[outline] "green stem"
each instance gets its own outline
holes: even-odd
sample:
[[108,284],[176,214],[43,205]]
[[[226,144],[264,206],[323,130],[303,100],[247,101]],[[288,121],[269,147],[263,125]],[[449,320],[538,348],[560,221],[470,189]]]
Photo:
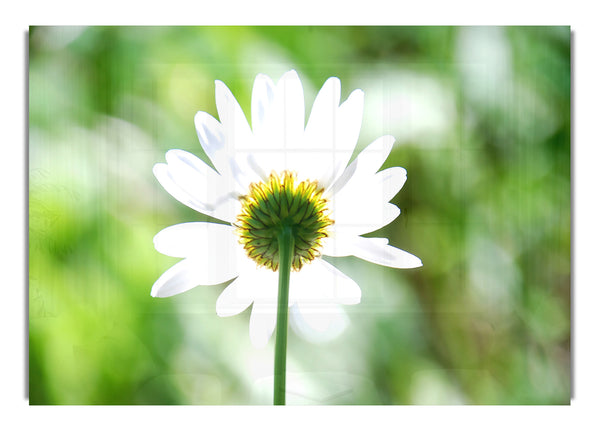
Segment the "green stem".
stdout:
[[294,245],[294,239],[291,227],[284,227],[280,233],[278,238],[279,252],[279,283],[277,317],[275,348],[274,373],[274,405],[285,405],[286,371],[286,358],[287,336],[289,285],[291,267]]

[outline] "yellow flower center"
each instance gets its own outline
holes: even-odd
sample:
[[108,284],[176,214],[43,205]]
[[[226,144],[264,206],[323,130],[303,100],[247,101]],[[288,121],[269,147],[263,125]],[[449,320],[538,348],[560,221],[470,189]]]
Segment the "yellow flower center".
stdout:
[[265,182],[252,183],[248,194],[240,198],[242,208],[235,224],[240,240],[248,256],[261,266],[277,271],[279,264],[279,254],[278,237],[283,227],[291,227],[294,238],[294,250],[292,260],[292,269],[298,271],[304,264],[320,256],[321,240],[328,236],[327,229],[334,222],[328,217],[327,201],[323,196],[324,189],[315,181],[306,181],[298,182],[295,173],[285,171],[280,174],[273,172]]

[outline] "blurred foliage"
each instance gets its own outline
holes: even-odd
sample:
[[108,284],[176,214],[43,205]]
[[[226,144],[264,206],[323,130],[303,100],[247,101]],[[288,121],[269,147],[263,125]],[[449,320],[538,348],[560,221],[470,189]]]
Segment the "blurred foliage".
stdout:
[[329,75],[341,78],[343,99],[356,87],[366,90],[365,113],[358,149],[387,133],[398,139],[386,166],[404,166],[409,180],[393,201],[403,210],[400,218],[372,236],[389,236],[391,243],[422,258],[424,267],[411,270],[386,269],[351,257],[335,259],[335,264],[358,282],[364,291],[361,305],[347,307],[352,326],[336,341],[317,346],[290,335],[288,358],[290,404],[567,404],[570,400],[570,35],[569,27],[156,27],[33,27],[29,34],[29,154],[30,170],[29,387],[31,404],[269,404],[274,342],[260,352],[251,347],[247,333],[249,312],[225,319],[215,316],[215,301],[224,286],[201,287],[169,299],[150,298],[150,288],[159,275],[177,260],[156,253],[151,240],[161,228],[181,222],[207,219],[173,200],[152,177],[152,164],[163,161],[166,149],[181,148],[205,157],[195,135],[193,116],[199,109],[215,115],[214,79],[227,83],[249,117],[252,82],[259,71],[275,78],[295,67],[304,83],[308,112],[317,91]]

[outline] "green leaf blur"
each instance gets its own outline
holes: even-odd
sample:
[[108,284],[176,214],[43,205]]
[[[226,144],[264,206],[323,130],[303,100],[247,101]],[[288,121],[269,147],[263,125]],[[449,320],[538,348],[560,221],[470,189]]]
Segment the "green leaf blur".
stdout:
[[273,339],[264,351],[252,348],[248,335],[249,311],[227,319],[215,316],[215,301],[225,285],[200,287],[172,298],[150,298],[151,285],[176,260],[155,252],[151,238],[160,230],[172,224],[209,219],[173,200],[152,176],[152,166],[171,148],[187,149],[207,161],[196,136],[192,118],[199,109],[215,116],[214,79],[227,83],[249,117],[252,82],[258,72],[276,79],[288,69],[296,68],[303,82],[308,112],[321,85],[330,75],[341,78],[343,100],[357,87],[365,90],[365,112],[357,152],[382,134],[394,134],[397,144],[384,167],[404,166],[409,180],[393,201],[403,212],[397,220],[371,236],[389,236],[391,244],[421,257],[424,267],[408,270],[385,268],[353,258],[335,258],[336,265],[362,286],[362,304],[346,307],[352,323],[342,336],[328,344],[311,344],[290,333],[288,349],[288,404],[566,404],[570,403],[570,28],[562,27],[32,27],[29,34],[29,391],[30,404],[269,404],[272,396]]

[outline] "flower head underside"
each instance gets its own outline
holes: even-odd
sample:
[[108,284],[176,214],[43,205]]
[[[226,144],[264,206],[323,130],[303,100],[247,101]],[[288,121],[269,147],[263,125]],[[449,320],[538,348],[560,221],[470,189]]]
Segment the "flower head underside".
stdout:
[[387,238],[370,235],[395,220],[401,210],[390,201],[403,186],[407,177],[403,167],[380,169],[391,152],[394,141],[392,136],[382,136],[368,145],[351,161],[358,140],[363,112],[364,93],[357,89],[341,102],[341,81],[334,77],[327,79],[318,93],[307,118],[302,84],[297,73],[292,69],[275,82],[262,73],[257,76],[252,91],[251,112],[248,118],[231,92],[222,81],[214,82],[218,119],[205,112],[197,112],[194,121],[201,145],[212,166],[187,151],[172,149],[166,153],[166,163],[156,163],[153,171],[160,184],[177,200],[200,213],[213,217],[221,222],[188,222],[166,227],[154,237],[155,248],[161,253],[182,259],[163,273],[152,287],[152,296],[166,297],[182,293],[197,286],[228,284],[217,300],[216,311],[219,316],[233,316],[252,306],[249,328],[252,344],[265,346],[275,329],[279,259],[278,235],[283,231],[293,233],[293,246],[289,290],[290,324],[297,333],[312,341],[327,341],[340,334],[350,321],[342,306],[360,303],[362,293],[357,283],[322,257],[354,256],[365,261],[393,268],[414,268],[422,265],[419,258],[390,244]]
[[274,271],[278,270],[279,262],[278,237],[283,228],[290,227],[294,238],[294,247],[292,259],[292,270],[299,271],[304,264],[311,261],[320,255],[321,241],[328,236],[327,229],[333,222],[328,215],[327,201],[323,196],[324,190],[317,181],[306,180],[298,182],[295,173],[285,171],[280,174],[272,172],[266,181],[251,184],[247,195],[241,196],[242,208],[235,224],[242,245],[248,256],[258,264]]

